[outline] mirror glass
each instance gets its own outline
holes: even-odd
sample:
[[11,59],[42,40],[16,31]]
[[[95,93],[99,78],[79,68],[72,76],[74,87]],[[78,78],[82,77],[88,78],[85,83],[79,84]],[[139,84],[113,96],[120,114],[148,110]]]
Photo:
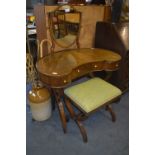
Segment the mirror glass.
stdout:
[[80,26],[81,18],[81,13],[75,10],[72,6],[68,5],[64,5],[59,7],[54,11],[53,12],[49,12],[48,17],[49,23],[50,33],[56,44],[57,44],[62,47],[68,47],[76,43],[78,35],[79,35]]

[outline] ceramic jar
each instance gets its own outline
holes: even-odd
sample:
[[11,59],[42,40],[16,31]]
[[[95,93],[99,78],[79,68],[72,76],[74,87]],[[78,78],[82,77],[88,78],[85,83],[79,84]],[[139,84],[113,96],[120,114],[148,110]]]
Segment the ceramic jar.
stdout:
[[29,91],[28,97],[30,105],[30,107],[32,114],[33,119],[37,121],[43,121],[48,119],[51,115],[51,97],[48,89],[44,87],[36,86],[37,87],[33,87],[32,90]]

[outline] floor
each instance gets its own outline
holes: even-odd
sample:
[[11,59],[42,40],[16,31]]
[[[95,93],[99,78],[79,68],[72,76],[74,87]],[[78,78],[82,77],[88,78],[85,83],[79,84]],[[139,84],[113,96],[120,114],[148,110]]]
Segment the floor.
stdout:
[[[116,113],[117,119],[115,123],[112,122],[109,113],[103,109],[90,116],[87,120],[83,122],[88,135],[88,143],[83,143],[81,135],[78,128],[73,120],[70,120],[67,125],[68,129],[68,133],[64,135],[61,125],[57,109],[52,113],[52,117],[48,120],[43,122],[33,122],[31,119],[31,112],[29,106],[27,102],[27,122],[26,120],[27,126],[26,131],[27,145],[26,147],[27,155],[128,155],[129,153],[129,94],[127,91],[122,97],[121,101],[117,104],[113,104],[113,109]],[[29,86],[27,86],[27,91],[32,88]]]

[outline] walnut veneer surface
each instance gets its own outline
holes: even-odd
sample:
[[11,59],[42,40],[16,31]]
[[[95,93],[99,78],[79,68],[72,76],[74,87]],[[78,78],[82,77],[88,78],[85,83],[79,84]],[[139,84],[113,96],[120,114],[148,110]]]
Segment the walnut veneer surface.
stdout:
[[121,58],[121,56],[120,55],[109,50],[97,49],[90,49],[84,48],[86,49],[63,50],[65,51],[53,53],[40,59],[37,63],[36,66],[42,81],[47,84],[54,88],[64,87],[74,79],[87,74],[93,71],[99,71],[104,70],[111,71],[116,70],[118,69]]

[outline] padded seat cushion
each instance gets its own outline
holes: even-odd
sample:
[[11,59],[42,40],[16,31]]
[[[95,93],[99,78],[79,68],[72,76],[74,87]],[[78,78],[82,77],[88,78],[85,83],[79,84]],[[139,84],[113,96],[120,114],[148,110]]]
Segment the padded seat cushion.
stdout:
[[121,90],[109,83],[105,81],[100,78],[93,78],[87,81],[65,89],[64,91],[65,95],[69,97],[75,104],[85,112],[88,113],[96,109],[104,104],[109,101],[121,95]]

